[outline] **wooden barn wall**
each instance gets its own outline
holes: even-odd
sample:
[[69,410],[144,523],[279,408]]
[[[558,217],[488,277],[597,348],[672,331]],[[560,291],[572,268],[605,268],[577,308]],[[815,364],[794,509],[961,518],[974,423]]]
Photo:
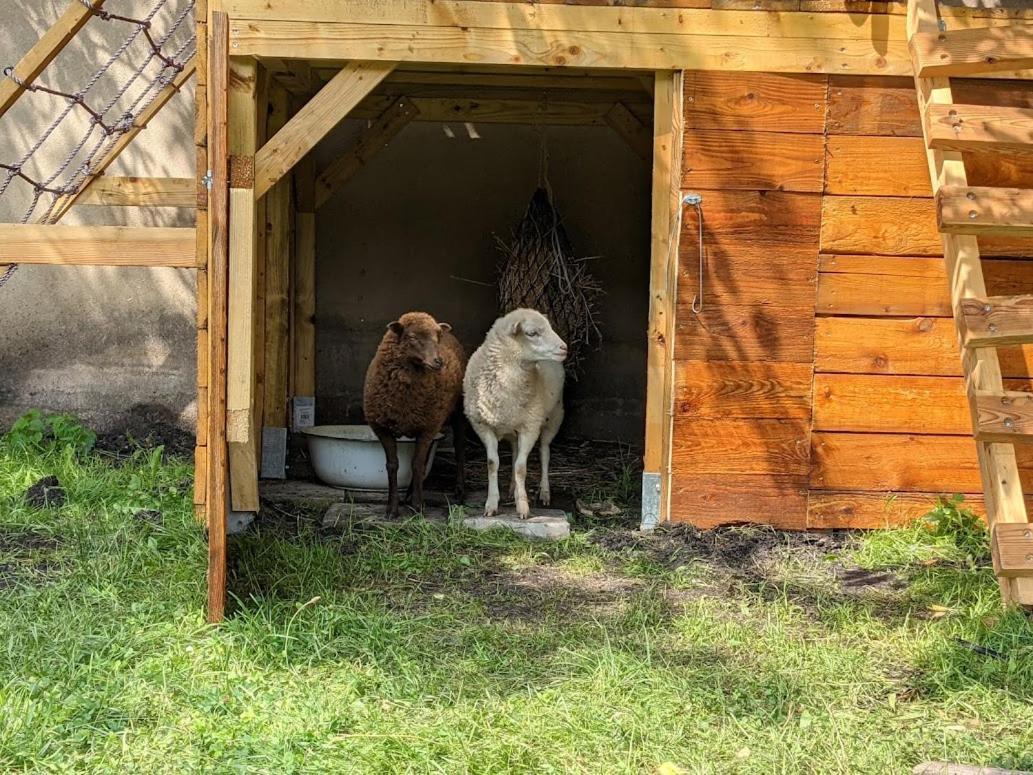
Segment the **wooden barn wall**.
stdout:
[[[740,521],[769,523],[784,529],[884,526],[924,513],[937,493],[964,492],[979,511],[980,484],[924,150],[912,80],[903,78],[687,73],[682,190],[703,193],[707,259],[703,313],[690,309],[698,287],[697,220],[687,207],[681,242],[676,357],[671,518],[704,526]],[[1009,238],[981,239],[990,294],[1026,293],[1033,285],[1033,244]],[[954,92],[958,102],[1033,106],[1033,94],[1024,83],[957,81]],[[1005,162],[970,155],[967,162],[973,185],[1033,185],[1033,160]],[[1029,389],[1033,348],[1002,349],[1002,366],[1012,388]],[[1033,494],[1033,450],[1019,451],[1028,474],[1027,489]]]

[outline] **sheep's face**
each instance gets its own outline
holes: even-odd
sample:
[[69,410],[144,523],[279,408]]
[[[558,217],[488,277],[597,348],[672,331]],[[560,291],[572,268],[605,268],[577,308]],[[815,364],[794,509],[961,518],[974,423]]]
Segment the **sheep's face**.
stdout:
[[518,310],[510,324],[510,333],[522,348],[525,361],[550,361],[563,362],[567,356],[567,345],[552,328],[547,318],[535,310]]
[[424,313],[409,313],[388,325],[388,329],[397,337],[397,348],[402,358],[415,367],[437,371],[445,364],[440,351],[441,334],[451,331],[451,326],[446,323],[438,324],[431,316]]

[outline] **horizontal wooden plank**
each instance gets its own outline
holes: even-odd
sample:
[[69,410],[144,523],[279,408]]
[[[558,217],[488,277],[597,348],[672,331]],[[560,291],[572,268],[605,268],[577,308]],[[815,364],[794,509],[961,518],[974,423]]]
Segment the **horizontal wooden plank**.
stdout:
[[[935,506],[942,493],[833,492],[814,490],[809,493],[807,528],[812,529],[883,529],[908,525],[928,514]],[[969,494],[964,497],[962,506],[985,520],[985,509],[982,494]]]
[[748,37],[740,33],[724,35],[622,32],[581,32],[558,29],[491,29],[475,27],[435,27],[407,25],[275,21],[235,19],[231,26],[230,39],[235,55],[265,58],[300,57],[315,60],[356,60],[467,65],[475,61],[487,65],[570,67],[613,67],[652,70],[684,69],[810,73],[852,72],[902,75],[911,70],[904,40],[889,40],[876,46],[870,38],[792,37]]
[[809,422],[797,419],[744,419],[702,420],[676,415],[674,420],[672,462],[672,471],[699,474],[765,474],[806,476],[808,469],[808,451]]
[[926,109],[925,117],[929,147],[942,151],[993,150],[1000,152],[1015,152],[1028,151],[1033,144],[1033,109],[1009,107],[956,104],[929,104]]
[[1033,577],[1033,524],[1009,523],[998,523],[993,526],[991,537],[991,551],[995,572],[998,576],[1009,577]]
[[[749,244],[740,239],[728,240],[726,235],[712,225],[707,215],[705,234],[705,299],[712,304],[755,305],[783,307],[813,307],[817,269],[817,244],[798,246],[789,244],[777,247],[779,260],[772,261],[771,247],[763,244]],[[684,231],[679,245],[680,263],[678,302],[683,305],[690,305],[699,288],[699,261],[698,232],[694,224],[696,216],[687,214],[686,220],[691,221]]]
[[1028,392],[1017,392],[1005,382],[1005,390],[998,392],[979,391],[975,393],[976,413],[976,438],[985,441],[992,441],[1033,443],[1033,396]]
[[675,411],[683,417],[701,419],[776,418],[810,420],[810,410],[812,371],[810,364],[785,363],[677,361],[675,365]]
[[[720,250],[724,256],[736,251],[774,245],[805,248],[817,247],[821,225],[821,196],[817,194],[773,191],[720,190],[702,189],[706,238],[709,250]],[[690,249],[697,236],[698,224],[692,208],[685,208],[681,243],[683,250]]]
[[[812,463],[811,488],[826,490],[895,491],[912,492],[979,493],[982,489],[974,439],[969,436],[945,436],[925,435],[815,432],[812,436]],[[1033,450],[1020,444],[1016,447],[1024,492],[1033,492]]]
[[[828,132],[832,135],[885,135],[921,137],[923,132],[912,77],[829,75]],[[1023,81],[972,79],[951,79],[953,97],[956,101],[968,104],[1020,107],[1033,107],[1033,93]]]
[[1033,343],[1033,295],[1021,295],[1019,296],[991,296],[984,298],[969,298],[961,300],[961,307],[964,323],[964,333],[963,342],[966,347],[984,347],[1011,344],[1024,344]]
[[837,374],[815,374],[813,426],[815,430],[894,433],[971,434],[971,422],[963,379],[955,377]]
[[671,521],[678,523],[689,523],[701,528],[713,528],[721,525],[749,523],[769,525],[785,530],[803,530],[806,526],[807,496],[807,482],[804,476],[736,475],[723,474],[716,476],[677,472],[672,476]]
[[194,228],[0,224],[0,264],[9,263],[109,266],[138,266],[196,268],[195,232]]
[[[823,317],[816,320],[815,343],[815,371],[838,373],[961,376],[962,372],[955,325],[952,318],[894,318],[884,319],[853,317]],[[1027,380],[1033,376],[1033,345],[1001,347],[997,349],[1002,375],[1006,378]]]
[[[819,314],[882,316],[917,316],[948,317],[952,314],[943,260],[937,258],[823,255],[819,259],[817,310]],[[1018,260],[991,260],[983,261],[984,276],[988,292],[997,295],[1017,294],[1033,286],[1033,262]]]
[[690,71],[685,73],[684,92],[685,97],[684,118],[686,129],[739,130],[823,134],[825,121],[826,78],[821,76],[762,73],[729,73],[717,71]]
[[[824,196],[822,204],[821,250],[828,253],[929,256],[943,255],[942,241],[937,224],[937,209],[932,199],[891,197]],[[1025,256],[1033,255],[1033,241],[1019,236],[997,234],[980,236],[979,243],[983,255]]]
[[966,186],[942,186],[938,192],[937,199],[939,227],[942,231],[955,234],[989,234],[998,235],[1011,234],[1029,238],[1029,247],[1033,249],[1033,190],[1009,188]]
[[197,208],[197,188],[198,184],[194,178],[156,178],[101,176],[88,185],[78,200],[78,205],[131,206],[153,206],[187,208]]
[[816,134],[792,134],[772,132],[709,130],[691,130],[684,133],[682,187],[687,189],[710,188],[815,192],[822,191],[824,157],[824,136]]
[[902,19],[875,21],[864,12],[831,18],[797,13],[761,14],[753,4],[743,11],[710,9],[692,10],[680,0],[651,0],[652,7],[622,3],[542,3],[508,2],[473,3],[460,0],[436,0],[432,3],[397,0],[343,4],[318,0],[227,0],[224,7],[233,19],[298,21],[311,22],[471,28],[524,31],[567,30],[590,32],[661,33],[688,36],[726,36],[730,35],[848,40],[888,38],[903,41],[904,27]]
[[917,75],[921,77],[946,77],[1021,70],[1033,67],[1033,25],[1019,22],[1009,26],[985,27],[941,31],[932,33],[920,32],[912,36],[910,45],[914,58]]
[[886,196],[932,196],[925,143],[920,137],[887,137],[830,135],[826,149],[827,167],[825,191],[831,194]]
[[730,304],[709,304],[705,302],[703,311],[699,316],[693,312],[688,304],[679,304],[677,309],[675,355],[678,360],[790,362],[799,363],[810,363],[813,358],[814,307],[739,306]]

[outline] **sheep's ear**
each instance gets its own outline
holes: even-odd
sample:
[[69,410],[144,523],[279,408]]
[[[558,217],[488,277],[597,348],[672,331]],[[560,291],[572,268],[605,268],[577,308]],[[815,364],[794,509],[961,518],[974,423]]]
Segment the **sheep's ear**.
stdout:
[[515,320],[511,325],[510,333],[514,336],[519,335],[522,331],[522,320]]
[[404,326],[400,322],[396,320],[388,324],[387,329],[393,332],[400,338],[404,331]]
[[441,332],[450,332],[453,330],[451,325],[447,323],[440,323],[439,326]]

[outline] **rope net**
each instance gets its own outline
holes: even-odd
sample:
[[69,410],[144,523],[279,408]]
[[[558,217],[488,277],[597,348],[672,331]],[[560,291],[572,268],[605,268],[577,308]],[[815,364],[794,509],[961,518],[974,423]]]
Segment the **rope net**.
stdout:
[[[123,37],[102,64],[77,83],[69,83],[68,75],[76,69],[61,66],[67,59],[67,48],[55,58],[39,76],[29,82],[19,81],[12,66],[4,67],[3,76],[12,79],[33,97],[31,108],[33,112],[54,115],[52,122],[35,137],[16,138],[14,132],[3,132],[10,139],[0,153],[0,197],[17,198],[24,203],[20,223],[55,223],[71,200],[108,161],[121,137],[141,126],[138,121],[182,71],[197,51],[193,18],[194,0],[155,0],[143,17],[108,10],[113,2],[97,7],[89,0],[79,0],[90,12],[91,18],[77,36],[89,42],[94,32],[104,41],[120,34],[116,26],[124,28]],[[0,287],[9,280],[17,265],[10,265],[0,278]],[[122,7],[141,7],[142,0],[115,0]]]

